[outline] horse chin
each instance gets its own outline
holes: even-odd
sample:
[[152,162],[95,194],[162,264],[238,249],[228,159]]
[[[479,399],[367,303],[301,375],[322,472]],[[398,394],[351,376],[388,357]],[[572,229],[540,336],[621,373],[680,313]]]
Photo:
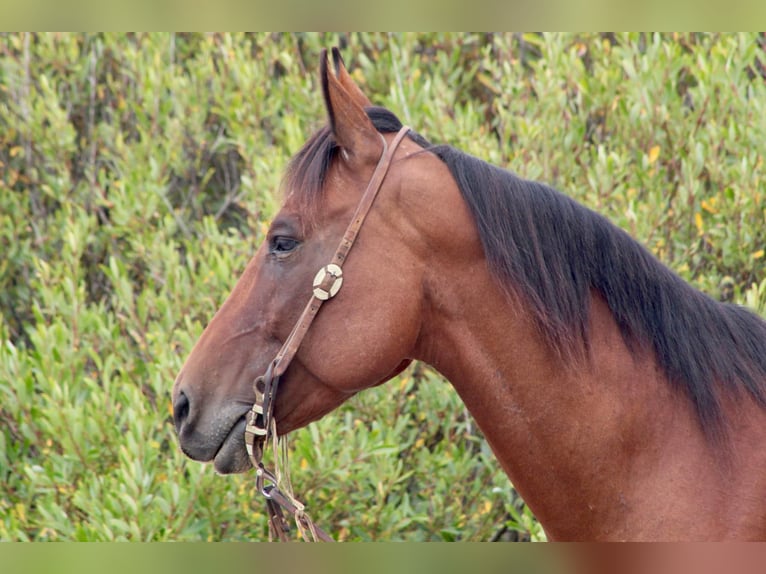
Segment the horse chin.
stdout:
[[215,456],[213,462],[216,472],[223,475],[241,473],[245,472],[251,469],[252,465],[246,451],[244,441],[245,420],[244,417],[234,425]]

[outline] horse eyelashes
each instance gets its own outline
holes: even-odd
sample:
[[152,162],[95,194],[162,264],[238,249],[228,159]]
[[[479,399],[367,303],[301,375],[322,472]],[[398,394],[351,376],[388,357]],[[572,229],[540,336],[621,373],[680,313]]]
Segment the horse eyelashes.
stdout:
[[271,240],[270,249],[271,254],[280,255],[287,254],[295,250],[299,244],[298,240],[284,236],[276,236]]

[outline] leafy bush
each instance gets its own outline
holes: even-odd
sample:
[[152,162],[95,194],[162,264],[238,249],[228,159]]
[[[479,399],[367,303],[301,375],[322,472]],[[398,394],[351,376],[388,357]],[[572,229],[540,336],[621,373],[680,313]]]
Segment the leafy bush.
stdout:
[[[528,177],[547,181],[612,218],[695,285],[720,298],[746,304],[763,313],[766,305],[766,195],[763,178],[766,105],[764,37],[755,35],[287,34],[224,35],[216,34],[7,34],[0,36],[0,448],[0,540],[257,540],[266,538],[264,514],[250,475],[220,478],[209,467],[186,460],[177,448],[170,412],[170,387],[182,361],[260,242],[279,201],[279,179],[289,157],[324,119],[315,71],[320,48],[340,44],[354,76],[376,103],[387,106],[432,141],[448,143]],[[365,392],[328,417],[295,433],[290,445],[294,484],[316,521],[344,540],[432,540],[545,539],[540,527],[512,489],[455,392],[421,364],[382,387]]]

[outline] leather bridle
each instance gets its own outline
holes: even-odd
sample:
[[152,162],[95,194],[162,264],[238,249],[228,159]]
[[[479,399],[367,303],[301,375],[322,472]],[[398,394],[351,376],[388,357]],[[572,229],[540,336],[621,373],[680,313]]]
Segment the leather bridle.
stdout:
[[330,536],[314,524],[305,512],[305,506],[293,496],[288,478],[285,486],[280,490],[280,473],[267,470],[262,462],[265,446],[270,437],[274,446],[274,456],[277,460],[276,442],[277,438],[276,424],[272,414],[279,381],[297,352],[306,334],[323,303],[336,295],[343,284],[342,268],[388,171],[397,148],[410,129],[403,125],[389,146],[381,134],[383,151],[373,174],[338,247],[330,262],[319,270],[313,280],[313,294],[291,332],[263,375],[259,376],[254,383],[256,400],[246,417],[245,440],[247,452],[256,471],[256,483],[258,491],[266,498],[269,518],[270,531],[284,541],[288,539],[289,526],[282,512],[282,508],[293,515],[297,527],[304,539],[309,540],[308,533],[313,540],[334,541]]

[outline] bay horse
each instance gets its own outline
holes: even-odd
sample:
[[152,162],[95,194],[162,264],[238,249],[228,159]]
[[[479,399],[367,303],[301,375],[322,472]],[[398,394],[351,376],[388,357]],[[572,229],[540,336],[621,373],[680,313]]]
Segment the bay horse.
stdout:
[[[766,322],[744,308],[716,301],[691,287],[618,226],[545,184],[526,180],[445,145],[432,145],[412,130],[406,130],[343,270],[343,288],[318,313],[281,381],[272,411],[281,435],[300,428],[330,412],[356,393],[389,380],[417,359],[430,365],[450,381],[479,426],[508,477],[539,520],[550,540],[645,540],[766,539]],[[253,381],[265,371],[300,316],[316,272],[330,260],[386,147],[403,126],[390,110],[374,106],[348,74],[337,49],[320,59],[320,81],[329,122],[309,139],[290,162],[284,181],[285,197],[264,241],[186,359],[173,387],[174,419],[182,451],[193,460],[212,462],[219,474],[244,472],[252,467],[244,443],[245,416],[254,401]]]

